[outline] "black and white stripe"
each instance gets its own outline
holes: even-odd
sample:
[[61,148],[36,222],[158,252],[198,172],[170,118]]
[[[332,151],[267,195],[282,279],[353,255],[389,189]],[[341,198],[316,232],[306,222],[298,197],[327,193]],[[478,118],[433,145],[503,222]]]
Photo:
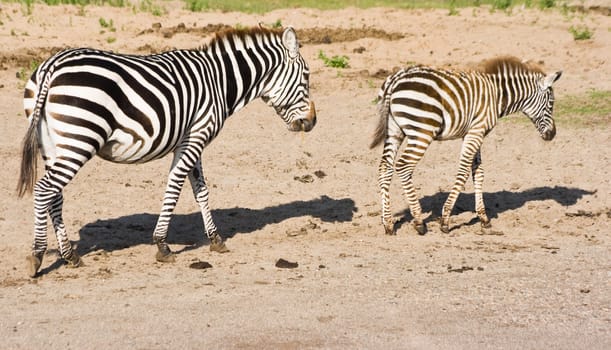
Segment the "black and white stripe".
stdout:
[[[34,189],[35,229],[33,251],[30,257],[31,275],[35,275],[47,246],[46,233],[47,212],[51,217],[63,258],[74,265],[79,265],[80,259],[70,246],[62,218],[62,191],[84,164],[96,154],[107,160],[120,163],[142,163],[174,153],[160,215],[153,236],[159,248],[157,259],[161,261],[174,260],[173,255],[166,243],[168,225],[184,182],[188,175],[204,219],[205,229],[213,250],[227,251],[212,220],[208,203],[208,190],[204,180],[200,157],[204,148],[220,131],[226,118],[257,97],[261,97],[276,110],[291,131],[310,131],[316,123],[315,107],[309,98],[309,68],[300,53],[295,31],[291,28],[280,30],[254,28],[220,33],[205,46],[195,50],[176,50],[149,56],[125,55],[85,48],[62,51],[40,65],[26,85],[24,96],[24,108],[31,123],[24,141],[22,167],[18,188],[20,196]],[[45,165],[45,172],[42,178],[35,182],[37,153],[40,149]]]
[[[481,160],[480,148],[484,138],[496,124],[500,117],[520,111],[530,118],[544,140],[552,140],[556,131],[552,114],[554,99],[552,84],[560,77],[561,72],[546,75],[539,69],[509,56],[488,61],[481,70],[469,72],[442,70],[421,66],[413,66],[399,71],[386,79],[379,93],[379,106],[380,118],[371,147],[375,147],[384,141],[383,154],[379,169],[379,181],[382,205],[382,222],[387,234],[395,234],[390,207],[389,188],[394,169],[399,174],[417,232],[423,234],[426,230],[412,176],[415,167],[433,140],[463,139],[459,168],[454,185],[443,207],[441,221],[441,230],[449,233],[449,220],[452,209],[470,174],[473,178],[476,200],[476,211],[484,228],[490,226],[483,201],[482,186],[484,176]],[[406,145],[402,154],[395,160],[398,150],[406,138]]]

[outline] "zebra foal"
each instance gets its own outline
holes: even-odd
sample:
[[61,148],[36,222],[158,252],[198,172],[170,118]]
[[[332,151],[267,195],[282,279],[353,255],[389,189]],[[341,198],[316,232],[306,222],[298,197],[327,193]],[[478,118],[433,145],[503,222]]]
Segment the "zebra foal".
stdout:
[[[228,117],[259,96],[272,107],[291,131],[310,131],[316,123],[315,107],[309,96],[309,68],[300,53],[295,31],[290,27],[283,30],[256,28],[221,32],[199,50],[175,50],[148,56],[126,55],[84,48],[61,51],[41,64],[34,72],[24,88],[24,108],[30,124],[23,143],[21,169],[17,190],[20,196],[34,190],[34,241],[28,264],[30,277],[36,275],[47,247],[47,215],[49,215],[57,238],[61,257],[74,267],[83,263],[71,246],[62,217],[63,190],[84,164],[96,154],[109,161],[126,164],[147,162],[174,153],[159,217],[152,237],[158,248],[156,259],[163,262],[174,261],[175,257],[166,242],[168,226],[185,179],[189,178],[196,201],[200,208],[211,251],[223,252],[227,249],[212,219],[208,203],[209,192],[203,176],[201,156],[203,150],[217,135]],[[38,151],[46,165],[44,175],[37,182],[35,178]]]
[[[440,70],[422,66],[412,66],[399,71],[386,79],[378,94],[379,121],[370,147],[373,148],[384,142],[382,157],[379,168],[379,186],[381,194],[382,220],[386,234],[395,234],[390,207],[389,188],[394,169],[400,177],[416,230],[423,235],[427,230],[422,218],[422,212],[412,178],[415,167],[433,140],[463,139],[458,172],[454,184],[442,210],[441,231],[448,234],[451,211],[470,174],[473,178],[475,193],[475,209],[483,227],[490,227],[483,200],[482,187],[484,177],[480,149],[483,139],[497,123],[499,118],[520,111],[530,118],[543,139],[547,141],[554,139],[556,129],[552,115],[554,100],[552,84],[560,78],[561,71],[546,75],[538,67],[522,62],[514,57],[501,57],[487,61],[479,71],[458,71]],[[401,155],[396,159],[399,148],[406,138],[406,145]]]

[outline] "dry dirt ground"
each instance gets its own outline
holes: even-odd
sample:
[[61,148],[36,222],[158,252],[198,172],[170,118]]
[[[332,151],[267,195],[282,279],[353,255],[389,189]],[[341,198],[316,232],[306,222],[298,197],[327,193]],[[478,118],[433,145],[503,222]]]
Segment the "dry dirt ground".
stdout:
[[[610,172],[610,115],[594,124],[563,119],[553,142],[545,143],[522,115],[500,123],[484,142],[485,198],[494,229],[482,233],[475,215],[472,184],[459,199],[449,234],[442,234],[436,222],[456,172],[460,142],[435,143],[414,174],[430,230],[420,237],[409,224],[410,218],[396,178],[392,187],[393,210],[398,221],[397,236],[386,236],[380,223],[377,168],[381,150],[367,148],[377,119],[373,100],[386,73],[412,62],[451,67],[470,66],[486,58],[507,53],[540,62],[546,71],[565,70],[556,87],[556,99],[611,88],[611,17],[601,12],[567,15],[554,11],[514,9],[511,15],[485,8],[460,10],[459,16],[447,16],[447,10],[348,9],[328,12],[308,9],[281,10],[262,15],[234,13],[191,13],[178,8],[160,17],[126,8],[34,6],[30,16],[18,4],[0,4],[0,192],[0,347],[8,349],[195,348],[259,349],[358,348],[414,349],[611,349]],[[189,190],[184,192],[172,222],[169,241],[178,255],[175,264],[156,263],[151,237],[166,181],[169,158],[142,165],[122,166],[96,159],[87,164],[65,191],[65,216],[69,234],[87,266],[70,270],[58,260],[54,234],[49,235],[50,248],[38,279],[27,278],[25,259],[31,247],[33,222],[31,195],[21,200],[15,196],[21,140],[27,127],[21,107],[23,81],[19,73],[61,47],[86,46],[140,54],[171,48],[192,48],[201,45],[214,28],[272,22],[295,25],[303,43],[302,52],[312,68],[311,93],[318,106],[318,125],[309,135],[290,134],[273,111],[258,100],[232,117],[216,140],[204,151],[204,167],[211,189],[212,212],[231,252],[223,255],[210,253],[198,209]],[[320,49],[328,56],[348,55],[350,68],[342,70],[325,67],[318,55]],[[571,25],[587,25],[595,36],[590,40],[575,42],[568,29]],[[299,264],[296,268],[276,268],[278,258]],[[101,27],[99,19],[112,20],[116,32]],[[213,267],[197,270],[190,265],[205,261]]]

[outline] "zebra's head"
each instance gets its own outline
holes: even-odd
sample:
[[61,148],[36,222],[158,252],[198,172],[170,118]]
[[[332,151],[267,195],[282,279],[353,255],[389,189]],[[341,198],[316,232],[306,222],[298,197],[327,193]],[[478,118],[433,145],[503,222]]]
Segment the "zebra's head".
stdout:
[[552,140],[556,133],[555,123],[552,115],[554,102],[554,96],[552,84],[560,78],[562,71],[560,71],[540,77],[539,79],[534,93],[526,103],[522,111],[531,119],[543,139],[547,141]]
[[316,113],[314,104],[309,97],[309,68],[299,51],[299,44],[297,40],[296,33],[292,27],[288,27],[282,32],[281,41],[282,47],[281,60],[280,64],[271,75],[263,91],[261,96],[264,101],[275,109],[277,113],[285,122],[290,131],[309,131],[316,125]]

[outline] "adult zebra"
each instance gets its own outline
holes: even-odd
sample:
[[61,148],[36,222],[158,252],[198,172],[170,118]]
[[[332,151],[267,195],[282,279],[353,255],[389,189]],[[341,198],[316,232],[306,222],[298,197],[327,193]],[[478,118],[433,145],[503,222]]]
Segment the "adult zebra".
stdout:
[[[198,50],[176,50],[149,56],[124,55],[85,48],[62,51],[41,64],[28,81],[24,94],[24,108],[31,124],[24,139],[21,170],[17,189],[20,197],[33,189],[35,214],[33,250],[28,259],[30,276],[36,275],[47,247],[47,212],[52,220],[62,258],[72,266],[81,265],[81,259],[71,247],[62,217],[63,190],[83,165],[96,154],[109,161],[121,163],[140,163],[163,157],[172,151],[174,155],[161,210],[153,235],[158,248],[156,259],[160,261],[174,261],[175,257],[166,243],[168,225],[186,177],[190,180],[195,198],[201,210],[211,250],[221,252],[227,251],[213,221],[208,204],[208,191],[202,171],[201,156],[203,149],[219,133],[226,118],[259,96],[278,113],[291,131],[310,131],[316,123],[315,107],[309,96],[309,68],[299,51],[299,46],[295,31],[290,27],[283,30],[256,28],[217,33],[208,44]],[[45,165],[45,172],[41,179],[35,181],[37,153],[40,149]]]
[[[426,225],[423,221],[420,204],[412,179],[414,168],[432,141],[463,138],[459,167],[453,187],[442,209],[441,230],[445,233],[449,232],[450,215],[459,194],[463,189],[471,170],[475,191],[475,209],[483,227],[490,227],[483,200],[482,189],[484,174],[481,162],[480,148],[484,138],[497,123],[498,118],[520,111],[530,118],[544,140],[553,140],[556,130],[552,114],[554,99],[552,85],[561,75],[561,71],[546,75],[538,68],[512,57],[501,57],[485,62],[482,70],[467,72],[440,70],[422,66],[413,66],[399,71],[385,79],[378,96],[379,119],[371,149],[384,141],[383,154],[379,169],[379,182],[382,206],[382,221],[386,234],[395,234],[391,217],[389,189],[394,167],[401,179],[403,189],[408,201],[415,228],[421,234],[426,233]],[[405,138],[407,138],[405,149],[395,164],[395,158],[399,148]]]

